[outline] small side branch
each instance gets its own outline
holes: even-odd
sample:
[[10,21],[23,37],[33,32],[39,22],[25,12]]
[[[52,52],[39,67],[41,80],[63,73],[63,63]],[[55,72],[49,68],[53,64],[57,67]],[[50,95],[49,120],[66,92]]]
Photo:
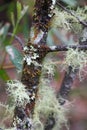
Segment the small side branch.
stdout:
[[60,45],[58,46],[52,46],[50,47],[51,51],[50,49],[51,52],[60,51],[68,51],[69,48],[81,50],[87,50],[87,45],[61,45],[63,46]]
[[64,78],[62,82],[62,84],[57,96],[59,98],[59,102],[62,106],[65,102],[65,101],[67,98],[71,89],[74,79],[75,80],[77,72],[78,72],[78,69],[77,69],[74,71],[73,71],[71,66],[69,66],[68,72],[65,72],[65,74]]

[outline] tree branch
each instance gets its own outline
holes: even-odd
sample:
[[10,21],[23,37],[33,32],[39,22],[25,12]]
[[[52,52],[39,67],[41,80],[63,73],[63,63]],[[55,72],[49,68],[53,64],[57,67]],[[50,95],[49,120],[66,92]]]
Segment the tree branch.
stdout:
[[[76,69],[73,71],[71,66],[69,66],[68,72],[65,72],[65,76],[62,82],[61,87],[57,95],[57,98],[59,98],[59,101],[62,106],[64,104],[66,99],[67,99],[72,86],[74,80],[78,71],[80,70]],[[85,30],[86,29],[85,27],[82,33],[82,36],[79,37],[81,38],[78,46],[79,51],[80,50],[82,50],[85,46],[86,45],[87,47],[87,36],[84,35],[84,30],[85,32],[86,34],[87,32]],[[74,45],[73,48],[74,49],[75,49]],[[82,45],[82,49],[81,47]],[[84,42],[81,42],[82,41]]]
[[61,51],[68,51],[69,48],[81,50],[85,50],[83,51],[87,50],[87,45],[61,45],[63,46],[59,45],[57,46],[51,46],[50,49],[51,49],[50,52]]
[[70,66],[69,65],[68,72],[65,72],[65,75],[63,80],[59,91],[57,97],[59,100],[59,102],[62,106],[64,104],[66,99],[67,99],[72,86],[74,80],[75,80],[77,72],[78,72],[78,69],[77,69],[74,71],[72,71],[72,67]]

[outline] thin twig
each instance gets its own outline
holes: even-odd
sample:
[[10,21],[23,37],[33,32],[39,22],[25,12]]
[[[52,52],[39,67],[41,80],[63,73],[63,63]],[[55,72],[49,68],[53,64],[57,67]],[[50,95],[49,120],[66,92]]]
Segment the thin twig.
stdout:
[[[58,45],[54,46],[56,45],[52,46],[49,46],[49,47],[45,45],[44,47],[46,48],[44,51],[43,46],[44,45],[37,45],[39,44],[35,45],[33,45],[35,44],[31,45],[35,47],[38,48],[38,52],[49,52],[47,53],[51,52],[64,51],[68,51],[70,49],[75,49],[73,50],[78,49],[80,52],[81,50],[86,51],[87,49],[87,45],[77,44],[79,45]],[[42,48],[42,49],[41,50],[41,48]]]
[[76,14],[72,12],[66,8],[57,1],[56,4],[68,13],[75,17],[79,22],[81,24],[86,27],[87,27],[87,23],[83,21],[78,17],[75,15]]
[[81,50],[87,50],[87,45],[61,45],[63,46],[59,45],[57,46],[52,46],[50,47],[51,51],[50,49],[51,52],[60,51],[68,51],[69,48]]

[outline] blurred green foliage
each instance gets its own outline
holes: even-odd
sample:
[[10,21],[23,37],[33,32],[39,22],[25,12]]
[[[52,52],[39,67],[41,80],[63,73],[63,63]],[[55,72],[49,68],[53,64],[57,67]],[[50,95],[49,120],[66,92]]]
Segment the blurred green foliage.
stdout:
[[[27,5],[23,5],[18,1],[16,1],[16,8],[13,9],[13,5],[14,6],[12,2],[9,6],[9,8],[7,8],[7,10],[6,14],[9,13],[7,16],[9,15],[9,17],[9,18],[8,17],[7,20],[7,22],[3,23],[2,21],[4,20],[1,20],[0,25],[0,50],[1,54],[6,53],[8,53],[10,57],[10,59],[14,65],[16,69],[20,71],[21,69],[22,71],[22,59],[23,57],[21,53],[18,49],[14,47],[12,43],[13,43],[14,39],[14,38],[17,33],[20,34],[24,33],[26,36],[26,32],[29,33],[28,20],[26,21],[23,19],[23,22],[22,19],[23,17],[26,17],[28,11],[28,7]],[[1,59],[0,62],[0,78],[1,78],[5,81],[9,79],[9,76],[6,71],[3,67],[4,62],[6,55],[2,56],[0,59]],[[8,4],[5,4],[7,5],[2,5],[4,6],[0,7],[0,11],[4,10],[4,8],[5,10]],[[10,30],[11,34],[12,35],[8,35]],[[8,19],[9,19],[10,17],[10,21],[12,22],[8,22]],[[28,39],[28,35],[27,34],[26,39]],[[23,24],[26,26],[22,26],[22,22]],[[24,27],[27,26],[26,28]]]
[[5,81],[9,80],[9,77],[7,73],[4,69],[0,69],[0,78],[4,80]]
[[22,71],[22,61],[23,57],[21,53],[21,52],[18,51],[17,48],[16,48],[11,45],[7,46],[6,47],[6,52],[10,55],[10,59],[15,66],[18,70],[18,71]]

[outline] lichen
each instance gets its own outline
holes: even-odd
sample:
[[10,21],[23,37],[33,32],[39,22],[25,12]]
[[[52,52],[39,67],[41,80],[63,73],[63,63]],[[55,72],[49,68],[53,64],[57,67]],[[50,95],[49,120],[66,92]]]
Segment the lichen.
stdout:
[[[47,74],[48,76],[49,77],[49,75],[52,75],[53,77],[54,73],[53,64],[51,65],[49,61],[48,68],[49,68],[47,72],[47,66],[46,69],[45,66],[44,69],[45,69],[43,73],[42,74],[40,81],[38,94],[38,98],[36,99],[36,103],[34,111],[33,120],[33,125],[35,129],[36,130],[44,130],[44,128],[46,121],[52,113],[53,115],[53,116],[56,122],[55,125],[54,130],[59,130],[62,126],[64,123],[66,126],[67,122],[67,119],[66,114],[68,111],[68,109],[60,105],[57,98],[56,97],[55,90],[51,87],[50,83],[49,78],[48,78],[47,78],[45,73],[49,73]],[[47,62],[47,60],[45,64],[44,66],[48,63]]]
[[46,74],[54,76],[55,66],[55,64],[52,64],[52,59],[48,58],[46,58],[46,61],[44,58],[43,68],[42,66],[43,75],[44,77],[45,73],[46,73]]
[[[55,7],[54,14],[55,14],[51,23],[51,26],[56,28],[56,27],[60,28],[64,28],[65,29],[70,30],[70,25],[68,21],[67,20],[67,13],[65,11],[61,11],[56,8]],[[54,23],[54,21],[55,21],[55,22]]]
[[63,29],[74,31],[74,33],[79,34],[80,31],[81,33],[82,29],[83,29],[81,24],[79,24],[79,20],[82,21],[86,21],[87,17],[86,13],[87,9],[87,6],[83,7],[85,8],[76,7],[78,8],[75,10],[71,10],[73,9],[69,10],[76,16],[74,16],[69,13],[68,14],[68,10],[67,12],[58,8],[55,8],[54,10],[54,14],[55,14],[51,23],[51,26],[57,28],[55,27],[61,28],[65,28]]
[[84,70],[84,69],[87,65],[87,52],[85,51],[79,51],[78,48],[74,50],[71,48],[70,47],[66,53],[66,56],[64,60],[63,68],[65,69],[69,67],[67,66],[71,66],[73,71],[76,69],[78,69],[79,73],[79,77],[81,80],[82,75],[81,77],[81,73],[83,70],[85,74],[87,72],[85,71]]
[[23,105],[21,106],[25,105],[25,104],[30,102],[30,99],[28,94],[25,88],[26,86],[21,83],[21,82],[17,80],[15,80],[11,81],[13,80],[7,82],[8,87],[7,90],[7,91],[9,95],[12,99],[13,104],[16,105],[21,105],[19,106]]
[[55,127],[56,128],[57,126],[57,130],[62,127],[62,124],[67,124],[66,112],[68,111],[65,107],[61,106],[58,102],[58,99],[56,98],[54,90],[49,86],[48,87],[45,83],[44,85],[44,81],[41,82],[43,82],[43,86],[41,83],[40,86],[39,93],[39,97],[37,101],[36,102],[34,113],[34,117],[33,122],[35,126],[35,130],[38,130],[38,127],[40,127],[40,130],[44,130],[43,127],[44,129],[44,124],[47,119],[48,117],[49,119],[50,114],[54,113],[53,114],[53,116],[56,122]]
[[28,47],[24,47],[24,51],[27,52],[28,50],[29,53],[24,56],[23,60],[26,61],[27,65],[29,65],[33,64],[35,66],[41,66],[41,64],[39,64],[36,60],[38,57],[39,59],[39,53],[38,55],[36,51],[38,50],[32,46],[31,45],[28,49]]

